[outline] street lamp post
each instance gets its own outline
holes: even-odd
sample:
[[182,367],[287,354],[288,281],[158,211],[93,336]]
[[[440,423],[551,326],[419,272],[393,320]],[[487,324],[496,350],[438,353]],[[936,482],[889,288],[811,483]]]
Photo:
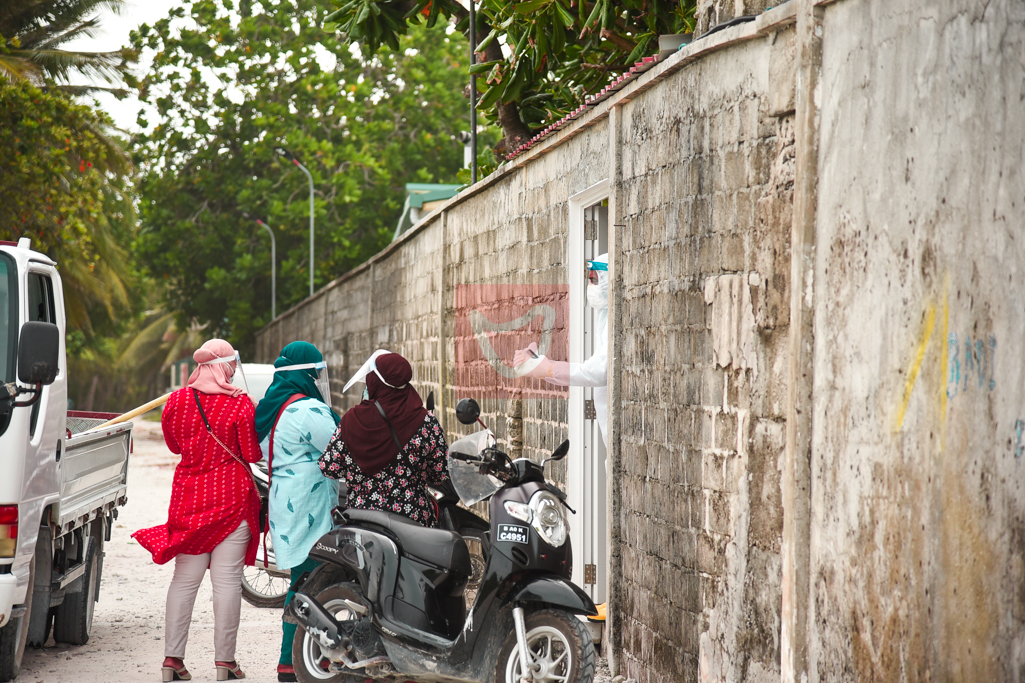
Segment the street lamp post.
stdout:
[[314,186],[312,176],[308,169],[298,161],[298,159],[288,150],[282,147],[276,147],[275,150],[278,155],[286,158],[305,173],[308,179],[310,187],[309,199],[310,207],[310,217],[309,238],[310,242],[309,251],[309,263],[310,267],[309,286],[309,292],[311,297],[314,293]]
[[272,295],[271,308],[272,320],[276,318],[276,242],[274,234],[271,228],[261,220],[252,216],[247,213],[243,212],[243,215],[247,218],[252,218],[256,223],[267,231],[270,236],[271,242],[271,262],[272,270],[271,275]]

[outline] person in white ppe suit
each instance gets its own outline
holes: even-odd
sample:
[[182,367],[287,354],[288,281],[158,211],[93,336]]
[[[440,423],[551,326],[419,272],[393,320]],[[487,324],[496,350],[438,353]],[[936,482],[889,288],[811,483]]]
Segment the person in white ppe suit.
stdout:
[[587,302],[596,314],[595,328],[597,332],[596,346],[593,355],[582,363],[571,363],[563,361],[552,361],[543,356],[537,356],[537,345],[532,343],[525,349],[516,351],[514,358],[514,368],[533,362],[535,366],[521,375],[543,379],[552,385],[594,387],[593,397],[596,414],[603,440],[607,446],[608,401],[607,396],[608,322],[609,283],[608,278],[608,255],[604,254],[587,263],[589,282],[587,289]]

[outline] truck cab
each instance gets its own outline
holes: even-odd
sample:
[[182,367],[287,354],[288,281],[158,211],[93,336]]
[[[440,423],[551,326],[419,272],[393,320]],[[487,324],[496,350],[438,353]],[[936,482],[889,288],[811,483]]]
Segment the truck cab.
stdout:
[[25,237],[17,243],[0,242],[0,682],[17,677],[25,644],[42,646],[53,631],[55,639],[76,644],[85,643],[91,626],[92,604],[98,596],[103,542],[109,535],[110,519],[127,499],[127,466],[131,443],[131,423],[97,431],[92,428],[105,420],[75,417],[67,412],[66,319],[61,280],[54,261],[33,249]]

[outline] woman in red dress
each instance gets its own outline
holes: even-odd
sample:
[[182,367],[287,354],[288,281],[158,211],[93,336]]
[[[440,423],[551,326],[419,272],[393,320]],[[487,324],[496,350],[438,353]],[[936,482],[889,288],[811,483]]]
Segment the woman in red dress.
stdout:
[[253,565],[257,548],[260,500],[248,465],[262,458],[255,432],[253,402],[241,388],[230,384],[237,365],[237,354],[227,341],[216,339],[206,342],[192,357],[198,364],[186,387],[169,396],[161,421],[165,442],[171,451],[182,456],[175,470],[167,524],[135,532],[132,536],[151,553],[157,565],[176,559],[174,574],[168,591],[165,621],[165,658],[162,670],[162,681],[191,680],[183,662],[195,596],[209,566],[213,591],[215,663],[218,681],[246,677],[235,661],[235,648],[241,609],[241,577],[244,564]]

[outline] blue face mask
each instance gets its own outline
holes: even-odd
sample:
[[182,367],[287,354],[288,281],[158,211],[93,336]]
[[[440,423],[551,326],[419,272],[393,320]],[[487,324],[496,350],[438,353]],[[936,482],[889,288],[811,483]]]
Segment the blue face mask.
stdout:
[[363,391],[362,398],[363,401],[369,400],[368,388],[367,390],[366,387]]

